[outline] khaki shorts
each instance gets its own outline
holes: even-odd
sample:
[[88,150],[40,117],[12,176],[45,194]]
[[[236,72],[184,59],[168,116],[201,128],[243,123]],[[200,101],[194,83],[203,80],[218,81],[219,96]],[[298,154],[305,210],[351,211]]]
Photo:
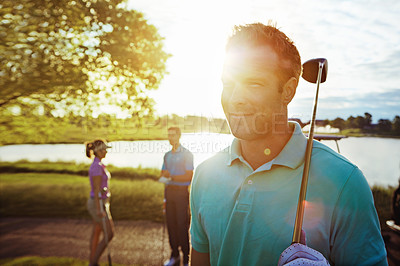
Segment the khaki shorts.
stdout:
[[[88,211],[92,218],[95,222],[100,223],[102,222],[101,217],[100,218],[97,214],[97,209],[95,201],[95,199],[90,197],[87,202],[87,207]],[[110,206],[109,199],[104,199],[103,202],[104,206],[104,210],[106,211],[108,220],[111,220]]]

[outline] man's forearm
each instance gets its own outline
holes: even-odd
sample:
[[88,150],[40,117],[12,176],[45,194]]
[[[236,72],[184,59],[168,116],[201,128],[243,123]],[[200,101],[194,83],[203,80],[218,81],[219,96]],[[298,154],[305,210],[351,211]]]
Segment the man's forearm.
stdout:
[[172,181],[179,182],[190,182],[192,180],[193,172],[188,172],[183,175],[173,175],[171,176],[172,180]]

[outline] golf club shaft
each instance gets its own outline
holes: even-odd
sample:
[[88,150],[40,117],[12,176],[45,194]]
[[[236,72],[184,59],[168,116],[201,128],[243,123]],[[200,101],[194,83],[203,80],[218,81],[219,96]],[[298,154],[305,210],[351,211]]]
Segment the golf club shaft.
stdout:
[[311,122],[308,138],[305,154],[305,158],[303,174],[302,179],[299,196],[298,202],[295,222],[292,243],[300,243],[303,220],[305,208],[305,203],[307,188],[309,172],[312,152],[314,131],[317,106],[319,90],[319,87],[322,75],[323,63],[319,63],[319,67],[317,80],[317,84],[316,95],[314,100],[314,104]]
[[164,253],[164,248],[165,234],[165,230],[166,224],[165,226],[166,221],[166,217],[165,219],[166,213],[166,199],[164,196],[163,203],[163,224],[162,239],[162,243],[161,260],[161,265],[163,265],[164,255],[163,257]]

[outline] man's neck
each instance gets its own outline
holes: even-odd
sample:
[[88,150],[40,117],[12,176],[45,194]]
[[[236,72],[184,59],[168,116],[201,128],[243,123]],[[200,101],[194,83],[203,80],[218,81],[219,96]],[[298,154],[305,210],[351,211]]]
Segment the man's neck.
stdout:
[[180,143],[176,143],[178,144],[173,144],[172,147],[172,152],[176,152],[180,145]]
[[272,132],[266,135],[261,138],[253,140],[240,140],[241,149],[241,153],[243,157],[250,165],[254,170],[278,156],[278,155],[283,149],[291,137],[295,127],[288,124],[284,128],[278,132]]

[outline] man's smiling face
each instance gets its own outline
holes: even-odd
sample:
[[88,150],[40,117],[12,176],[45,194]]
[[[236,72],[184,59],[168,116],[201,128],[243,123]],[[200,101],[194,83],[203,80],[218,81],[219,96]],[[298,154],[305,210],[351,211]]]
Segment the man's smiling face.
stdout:
[[277,74],[280,69],[278,65],[279,59],[276,53],[268,45],[255,48],[251,48],[235,49],[227,52],[222,76],[223,90],[221,100],[222,105],[227,119],[233,135],[239,139],[250,140],[261,138],[271,133],[277,116],[285,114],[287,105],[282,98],[282,84]]

